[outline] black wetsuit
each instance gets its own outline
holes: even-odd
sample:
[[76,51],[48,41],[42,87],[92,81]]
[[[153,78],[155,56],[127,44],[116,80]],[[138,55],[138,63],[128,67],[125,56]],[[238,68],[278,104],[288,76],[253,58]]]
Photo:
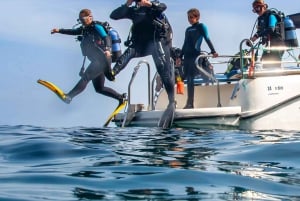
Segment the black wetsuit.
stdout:
[[123,69],[125,68],[129,61],[133,58],[142,57],[152,55],[157,71],[161,78],[169,98],[169,105],[174,103],[174,73],[171,65],[170,58],[170,41],[168,41],[164,32],[161,27],[155,25],[154,20],[155,19],[159,18],[166,9],[167,8],[165,4],[156,1],[152,3],[152,7],[134,7],[136,6],[128,7],[127,5],[123,5],[111,12],[110,18],[115,20],[124,19],[128,19],[132,20],[133,24],[131,28],[131,38],[129,46],[119,58],[113,68],[113,72],[117,74]]
[[[205,40],[208,45],[210,49],[212,54],[216,52],[210,39],[208,33],[207,28],[203,23],[199,23],[197,22],[191,26],[186,29],[184,43],[182,49],[182,53],[184,57],[184,74],[185,78],[187,81],[187,91],[188,97],[187,102],[185,108],[193,108],[194,98],[194,79],[195,75],[199,74],[199,70],[197,68],[195,64],[195,59],[200,55],[201,51],[201,46],[203,39]],[[202,59],[200,62],[203,63]]]
[[[281,35],[281,28],[279,23],[278,22],[276,15],[269,10],[267,10],[263,15],[258,17],[258,24],[257,29],[256,36],[261,38],[261,44],[267,47],[268,45],[268,41],[270,41],[270,47],[276,47],[285,46],[284,41]],[[270,50],[272,51],[266,50],[265,49],[262,55],[262,61],[277,61],[277,62],[281,61],[282,56],[284,52],[285,51],[279,50]],[[265,64],[262,66],[267,67],[279,67],[282,65],[279,63],[275,64]]]
[[111,46],[111,42],[107,34],[102,26],[94,22],[92,24],[86,27],[82,26],[76,29],[59,29],[59,33],[63,34],[74,35],[78,35],[82,36],[81,41],[81,46],[82,54],[88,58],[91,62],[87,68],[84,72],[82,72],[81,78],[74,88],[67,94],[71,99],[83,91],[87,87],[88,82],[92,80],[96,92],[118,100],[121,102],[123,98],[123,96],[112,89],[104,86],[105,80],[105,75],[104,73],[110,69],[111,61],[105,55],[103,51],[110,50]]

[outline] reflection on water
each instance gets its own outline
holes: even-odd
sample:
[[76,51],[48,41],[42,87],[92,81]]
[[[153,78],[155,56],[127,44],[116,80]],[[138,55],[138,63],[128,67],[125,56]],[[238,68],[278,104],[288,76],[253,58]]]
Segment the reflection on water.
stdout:
[[155,128],[43,128],[28,126],[1,126],[0,131],[0,180],[0,200],[136,200],[186,200],[190,201],[203,200],[295,200],[300,199],[300,177],[299,172],[300,134],[296,132],[274,131],[255,132],[239,131],[178,129],[164,130]]

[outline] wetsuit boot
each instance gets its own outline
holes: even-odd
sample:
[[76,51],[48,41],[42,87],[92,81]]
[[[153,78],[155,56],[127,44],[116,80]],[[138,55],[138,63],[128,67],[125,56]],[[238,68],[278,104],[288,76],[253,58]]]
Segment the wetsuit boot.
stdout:
[[107,69],[104,74],[105,74],[105,77],[110,81],[114,81],[115,79],[115,74],[111,68],[110,67],[108,68]]
[[127,95],[128,94],[124,93],[120,96],[119,101],[118,107],[124,103],[126,100],[127,102]]

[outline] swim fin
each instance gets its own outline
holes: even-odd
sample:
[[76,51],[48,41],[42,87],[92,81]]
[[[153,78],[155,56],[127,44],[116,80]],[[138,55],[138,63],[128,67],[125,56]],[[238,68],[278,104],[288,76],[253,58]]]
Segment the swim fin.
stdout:
[[126,105],[127,104],[127,100],[125,100],[122,104],[118,105],[113,112],[112,112],[103,126],[103,127],[107,127],[109,123],[110,123],[114,116],[118,114]]
[[175,112],[175,103],[169,103],[169,104],[166,110],[165,110],[158,123],[158,127],[160,127],[164,129],[166,129],[171,128],[171,127],[173,123]]
[[66,102],[67,97],[65,93],[58,87],[54,84],[48,81],[42,80],[41,79],[37,80],[38,83],[44,86],[56,94],[59,98],[65,102]]

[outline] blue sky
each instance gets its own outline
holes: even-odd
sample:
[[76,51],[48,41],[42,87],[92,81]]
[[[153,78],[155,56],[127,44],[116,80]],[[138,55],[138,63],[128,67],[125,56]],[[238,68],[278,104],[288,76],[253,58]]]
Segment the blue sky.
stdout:
[[[118,103],[114,100],[96,93],[91,83],[87,87],[85,91],[73,99],[70,105],[65,104],[47,89],[36,83],[39,78],[53,82],[67,92],[76,84],[79,79],[78,73],[82,64],[82,58],[78,42],[71,36],[57,34],[51,35],[49,31],[53,28],[70,28],[75,24],[78,17],[78,12],[83,8],[90,8],[94,14],[94,18],[101,21],[109,21],[119,32],[123,41],[126,40],[130,24],[129,20],[114,21],[109,19],[110,12],[115,8],[125,2],[124,0],[53,0],[49,1],[33,0],[9,0],[11,1],[1,1],[0,25],[1,76],[0,95],[0,125],[31,125],[53,127],[88,126],[102,126],[108,116]],[[255,21],[257,17],[251,10],[252,0],[227,1],[221,0],[164,0],[168,7],[166,12],[174,30],[173,46],[181,47],[184,39],[184,32],[188,24],[186,16],[186,11],[194,6],[201,11],[201,21],[208,26],[210,36],[218,53],[223,55],[234,54],[238,51],[240,41],[245,38],[249,38]],[[122,93],[126,92],[133,68],[139,60],[134,59],[129,64],[127,68],[119,74],[115,82],[106,81],[107,85]],[[147,103],[146,92],[145,69],[141,69],[135,82],[137,86],[133,88],[132,102],[141,103]],[[299,7],[294,0],[267,0],[270,8],[277,8],[288,14],[299,13]],[[208,50],[204,41],[203,49]],[[152,64],[152,60],[149,56],[147,60]],[[152,65],[152,74],[156,68]],[[220,67],[219,71],[225,70]],[[298,29],[298,38],[300,38]]]

